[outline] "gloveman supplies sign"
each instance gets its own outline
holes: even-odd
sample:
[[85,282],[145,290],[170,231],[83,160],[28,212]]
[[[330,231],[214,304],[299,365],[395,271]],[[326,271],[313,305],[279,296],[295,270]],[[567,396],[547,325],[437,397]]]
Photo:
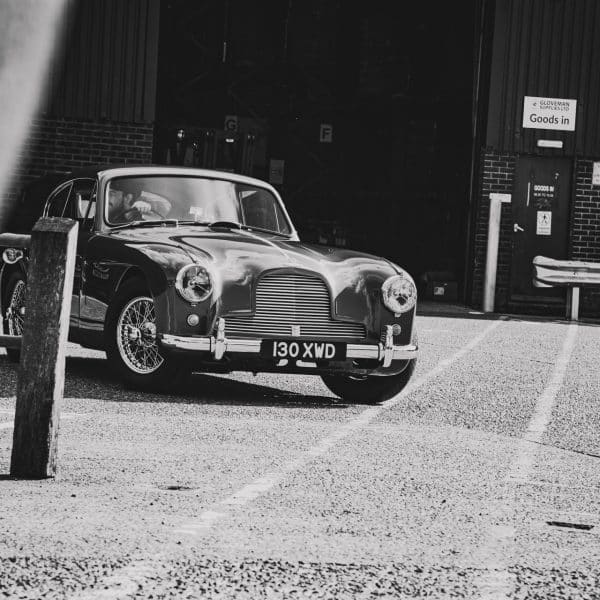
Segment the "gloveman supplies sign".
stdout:
[[524,96],[523,127],[528,128],[571,131],[575,131],[576,113],[576,109],[577,101],[573,99],[564,99],[536,97]]

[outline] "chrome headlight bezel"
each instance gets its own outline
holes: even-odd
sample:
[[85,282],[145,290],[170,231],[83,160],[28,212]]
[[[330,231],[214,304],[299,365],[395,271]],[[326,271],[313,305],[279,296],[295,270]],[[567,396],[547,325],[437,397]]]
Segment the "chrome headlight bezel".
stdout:
[[[175,286],[177,291],[182,298],[191,304],[197,304],[206,300],[214,292],[214,278],[209,269],[202,265],[194,263],[182,267],[177,274],[175,282]],[[197,280],[198,276],[202,279]]]
[[383,283],[381,289],[382,297],[382,301],[385,307],[397,316],[410,311],[415,307],[417,300],[417,289],[413,279],[408,273],[401,271],[399,274],[391,276]]
[[16,264],[20,260],[24,257],[24,253],[22,249],[18,248],[6,248],[2,254],[2,261],[7,264],[12,265]]

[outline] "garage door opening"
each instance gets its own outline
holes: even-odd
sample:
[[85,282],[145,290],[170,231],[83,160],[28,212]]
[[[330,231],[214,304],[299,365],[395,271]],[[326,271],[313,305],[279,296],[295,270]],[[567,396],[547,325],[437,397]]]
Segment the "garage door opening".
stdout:
[[352,248],[386,256],[411,272],[419,282],[421,296],[452,301],[459,297],[464,282],[469,213],[469,183],[471,174],[473,90],[478,1],[420,3],[377,0],[357,6],[329,0],[268,0],[259,12],[254,4],[238,0],[216,3],[175,0],[163,3],[158,88],[156,162],[217,168],[246,173],[270,181],[279,189],[304,240]]

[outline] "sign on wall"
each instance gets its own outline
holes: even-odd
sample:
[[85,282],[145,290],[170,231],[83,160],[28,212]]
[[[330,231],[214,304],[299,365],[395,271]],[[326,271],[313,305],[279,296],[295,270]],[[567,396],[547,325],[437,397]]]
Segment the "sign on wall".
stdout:
[[523,123],[523,128],[558,130],[571,131],[575,130],[577,100],[571,99],[548,98],[524,96]]
[[270,159],[269,175],[269,179],[270,183],[275,184],[283,184],[284,178],[284,160],[280,159]]
[[320,126],[319,141],[322,143],[331,143],[333,140],[333,128],[331,124],[321,124]]
[[237,115],[227,115],[225,116],[224,125],[224,129],[227,131],[237,132],[238,130],[238,119]]
[[536,235],[550,236],[552,228],[552,211],[537,211],[537,218]]
[[593,162],[592,183],[592,185],[596,186],[600,186],[600,162]]

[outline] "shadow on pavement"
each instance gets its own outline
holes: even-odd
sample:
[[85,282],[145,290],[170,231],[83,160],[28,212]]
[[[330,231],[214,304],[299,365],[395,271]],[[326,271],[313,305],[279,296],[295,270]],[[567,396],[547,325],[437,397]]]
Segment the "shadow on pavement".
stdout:
[[[424,317],[435,317],[465,319],[486,320],[492,321],[501,319],[510,322],[524,322],[567,323],[572,322],[561,316],[556,314],[541,315],[537,314],[490,313],[484,313],[479,310],[463,305],[453,304],[449,304],[438,302],[423,302],[417,305],[417,316]],[[581,325],[592,326],[600,326],[598,319],[586,318],[581,318],[576,322]]]
[[[111,372],[105,359],[93,358],[67,357],[64,397],[95,399],[116,402],[138,402],[142,403],[159,402],[199,404],[269,406],[296,408],[331,408],[342,409],[348,406],[336,398],[316,395],[308,395],[260,384],[242,382],[224,377],[204,374],[194,374],[184,383],[177,385],[175,389],[160,393],[139,391],[126,388],[121,381]],[[18,365],[10,362],[5,355],[0,358],[0,395],[13,396],[16,392]]]

